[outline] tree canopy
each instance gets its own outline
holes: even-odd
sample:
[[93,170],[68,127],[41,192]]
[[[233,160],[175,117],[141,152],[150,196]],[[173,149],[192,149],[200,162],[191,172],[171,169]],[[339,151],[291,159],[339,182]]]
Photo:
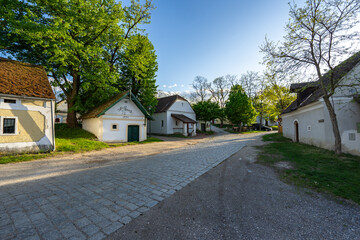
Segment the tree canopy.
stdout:
[[[73,127],[77,126],[76,112],[83,112],[96,102],[102,102],[130,85],[135,81],[140,81],[151,88],[156,88],[154,79],[157,68],[156,57],[151,44],[145,36],[139,36],[142,32],[139,26],[150,22],[150,13],[153,8],[151,1],[147,0],[142,4],[137,0],[132,0],[130,6],[124,8],[120,2],[115,0],[75,0],[61,1],[49,0],[45,1],[39,0],[0,0],[0,23],[1,27],[0,46],[0,51],[17,59],[28,62],[43,65],[53,80],[53,84],[62,89],[68,104],[68,124]],[[135,55],[133,59],[123,59],[136,49],[140,42],[142,47],[146,48],[144,56]],[[134,77],[128,82],[124,82],[125,75]],[[139,71],[133,67],[139,63]],[[128,71],[124,71],[124,66],[128,66]],[[154,91],[147,89],[142,92]],[[152,103],[154,100],[145,100]],[[143,91],[136,90],[139,94]],[[84,104],[84,99],[89,102]],[[147,98],[138,97],[143,100]]]
[[225,113],[228,119],[229,120],[234,124],[242,125],[243,124],[251,124],[255,119],[257,114],[249,98],[242,87],[239,85],[234,85],[231,89],[228,100],[227,100],[225,108]]
[[212,102],[208,100],[209,101],[201,101],[192,105],[192,107],[196,114],[197,119],[206,121],[210,121],[220,117],[219,116],[221,111],[221,110],[218,104],[214,102]]

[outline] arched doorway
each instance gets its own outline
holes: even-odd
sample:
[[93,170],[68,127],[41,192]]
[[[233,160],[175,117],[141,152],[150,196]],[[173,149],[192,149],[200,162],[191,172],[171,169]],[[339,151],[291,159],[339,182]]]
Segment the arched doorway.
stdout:
[[295,134],[295,142],[299,142],[299,126],[298,121],[296,121],[294,122]]

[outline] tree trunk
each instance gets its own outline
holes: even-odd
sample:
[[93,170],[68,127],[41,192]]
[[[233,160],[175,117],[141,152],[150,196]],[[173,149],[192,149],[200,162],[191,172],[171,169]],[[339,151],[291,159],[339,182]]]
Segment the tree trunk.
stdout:
[[222,118],[220,118],[220,128],[224,127],[223,126],[224,119]]
[[333,132],[335,140],[335,154],[341,154],[342,150],[341,138],[337,120],[336,115],[334,108],[331,104],[330,100],[328,96],[324,96],[324,98],[323,98],[326,105],[327,109],[329,113],[330,119],[332,124]]
[[262,125],[262,112],[260,115],[260,120],[259,129],[257,130],[261,131]]
[[80,77],[77,71],[74,70],[72,73],[73,82],[72,83],[72,90],[69,96],[67,96],[68,109],[67,118],[67,124],[69,128],[75,128],[79,127],[79,126],[76,115],[76,111],[72,110],[72,108],[75,104],[75,100],[79,90],[80,81]]
[[74,105],[74,101],[70,99],[68,99],[67,102],[68,106],[67,119],[67,124],[69,128],[75,128],[79,127],[78,120],[77,122],[76,112],[72,110],[70,110]]

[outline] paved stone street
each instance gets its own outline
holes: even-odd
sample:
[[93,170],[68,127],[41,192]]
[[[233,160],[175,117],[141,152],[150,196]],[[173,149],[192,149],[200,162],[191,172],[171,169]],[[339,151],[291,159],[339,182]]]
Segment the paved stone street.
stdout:
[[126,162],[117,162],[112,159],[110,163],[69,174],[10,184],[4,184],[0,186],[0,239],[101,239],[117,230],[164,199],[168,197],[242,148],[251,136],[227,135],[215,136],[212,140],[203,142],[166,153],[133,160]]

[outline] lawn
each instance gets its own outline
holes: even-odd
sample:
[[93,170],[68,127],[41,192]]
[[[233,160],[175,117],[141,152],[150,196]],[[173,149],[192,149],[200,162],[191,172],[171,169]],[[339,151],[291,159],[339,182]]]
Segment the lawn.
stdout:
[[291,169],[283,169],[279,170],[280,175],[283,180],[290,182],[303,187],[309,187],[317,191],[322,192],[330,193],[343,198],[348,199],[360,204],[360,157],[347,154],[335,155],[334,152],[301,143],[295,143],[277,133],[262,136],[264,141],[273,141],[268,144],[261,147],[261,153],[259,157],[259,162],[272,166],[279,162],[287,162],[294,167]]
[[143,144],[153,142],[159,142],[164,140],[152,137],[147,139],[146,141],[140,142],[118,143],[119,144],[106,143],[98,141],[95,135],[80,128],[74,129],[70,129],[64,124],[55,124],[55,137],[56,151],[49,153],[27,154],[8,155],[0,156],[0,164],[3,164],[13,162],[18,162],[27,161],[44,158],[50,156],[62,153],[69,152],[83,152],[102,149],[112,147],[118,147],[128,145]]

